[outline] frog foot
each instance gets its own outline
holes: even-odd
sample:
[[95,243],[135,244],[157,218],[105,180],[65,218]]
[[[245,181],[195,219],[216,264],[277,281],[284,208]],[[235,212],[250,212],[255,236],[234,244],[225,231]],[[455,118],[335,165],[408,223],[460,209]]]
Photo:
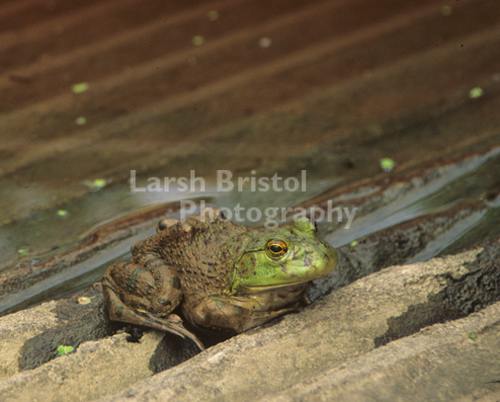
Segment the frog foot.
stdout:
[[164,318],[160,318],[152,315],[147,312],[145,318],[141,313],[141,318],[144,318],[141,325],[145,325],[154,329],[160,330],[160,331],[173,333],[184,338],[188,338],[192,340],[198,347],[202,351],[206,349],[203,344],[198,338],[198,337],[184,327],[182,319],[178,315],[174,314],[170,314]]
[[164,332],[169,332],[185,338],[191,339],[198,347],[201,351],[205,350],[203,343],[191,332],[184,327],[182,320],[177,314],[169,314],[165,317],[159,317],[144,311],[136,312],[127,306],[118,298],[114,292],[109,292],[108,296],[114,307],[109,309],[109,315],[111,320],[125,322],[137,325],[145,326]]

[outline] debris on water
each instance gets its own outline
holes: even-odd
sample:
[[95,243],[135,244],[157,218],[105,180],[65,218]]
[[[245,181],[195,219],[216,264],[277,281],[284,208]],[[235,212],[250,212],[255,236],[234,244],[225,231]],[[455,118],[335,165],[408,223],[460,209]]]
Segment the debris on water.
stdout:
[[396,164],[391,158],[384,158],[380,160],[380,165],[383,170],[388,172],[393,170]]
[[68,216],[69,212],[66,210],[61,209],[56,212],[56,215],[60,217],[64,217]]
[[95,187],[102,188],[106,186],[107,182],[105,179],[99,178],[100,179],[96,179],[92,182]]
[[214,10],[212,10],[207,13],[207,17],[211,22],[215,21],[219,18],[219,14],[218,11]]
[[196,46],[202,46],[205,42],[205,41],[204,37],[200,35],[195,35],[197,36],[193,36],[191,42],[192,40],[192,44]]
[[264,37],[259,40],[259,46],[263,48],[266,48],[270,46],[271,44],[271,39],[267,37]]
[[441,8],[441,14],[444,16],[449,16],[451,15],[453,10],[451,6],[446,5]]
[[483,96],[483,91],[481,87],[474,87],[476,88],[472,88],[469,92],[469,96],[471,99],[475,99],[480,97]]
[[78,117],[75,121],[75,124],[79,125],[83,125],[86,124],[87,120],[86,117],[82,116]]
[[99,178],[91,181],[89,180],[84,181],[84,184],[94,191],[97,191],[103,188],[108,184],[108,180],[107,180],[103,178]]
[[89,88],[89,84],[86,82],[82,82],[73,85],[72,88],[73,93],[78,94],[82,93],[88,90]]
[[30,247],[26,246],[22,246],[17,249],[18,254],[24,255],[28,255],[30,251]]

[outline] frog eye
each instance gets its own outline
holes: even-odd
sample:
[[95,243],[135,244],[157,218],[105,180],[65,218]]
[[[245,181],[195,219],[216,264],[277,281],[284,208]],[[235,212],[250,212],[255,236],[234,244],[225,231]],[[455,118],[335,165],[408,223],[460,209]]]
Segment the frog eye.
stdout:
[[287,246],[285,242],[281,240],[269,240],[267,244],[267,248],[266,250],[269,257],[274,258],[279,258],[283,256],[287,251]]

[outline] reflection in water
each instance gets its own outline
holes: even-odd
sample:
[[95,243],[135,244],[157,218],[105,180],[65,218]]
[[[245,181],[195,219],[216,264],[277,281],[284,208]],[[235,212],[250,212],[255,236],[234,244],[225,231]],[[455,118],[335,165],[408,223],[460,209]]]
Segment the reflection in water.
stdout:
[[[500,188],[500,178],[495,172],[500,172],[500,148],[486,155],[467,159],[457,164],[440,169],[439,176],[428,183],[417,185],[383,206],[363,216],[356,217],[350,231],[336,231],[326,236],[326,240],[335,247],[345,245],[360,238],[416,218],[444,211],[451,208],[459,202],[468,199],[476,202],[484,197],[490,188]],[[443,237],[440,241],[444,242],[439,249],[443,249],[449,245]],[[477,216],[468,222],[472,225],[480,218]],[[494,208],[490,205],[484,204],[485,208]],[[455,236],[450,236],[449,241],[454,241]],[[394,188],[389,188],[386,193],[394,191]]]
[[[66,206],[61,207],[70,212],[62,222],[54,212],[43,212],[42,217],[25,225],[14,225],[0,228],[0,241],[4,240],[3,246],[11,242],[10,246],[14,247],[12,239],[22,239],[36,245],[34,249],[41,249],[45,241],[50,245],[58,236],[62,244],[52,251],[18,260],[3,268],[4,272],[17,267],[30,265],[45,261],[50,257],[69,251],[78,246],[85,248],[85,242],[106,225],[113,227],[113,221],[123,216],[134,215],[129,212],[160,205],[172,205],[171,212],[163,216],[180,219],[179,205],[184,201],[194,201],[197,207],[192,213],[199,211],[200,202],[221,208],[233,209],[237,205],[244,209],[255,208],[263,210],[271,205],[282,206],[296,205],[323,192],[332,186],[336,181],[332,180],[308,180],[307,185],[307,192],[295,191],[270,192],[252,191],[251,186],[243,186],[242,191],[224,192],[216,192],[216,184],[207,180],[203,192],[180,191],[176,185],[171,185],[168,192],[158,191],[129,192],[130,187],[117,185],[103,191],[90,193]],[[130,229],[139,233],[115,243],[111,242],[102,249],[96,249],[95,255],[81,262],[76,261],[72,262],[60,272],[55,268],[56,273],[31,285],[27,288],[2,298],[0,305],[0,315],[9,312],[48,300],[73,294],[85,288],[99,279],[107,266],[113,261],[123,259],[128,255],[131,245],[155,233],[157,217],[154,221],[146,222],[146,229]],[[248,220],[246,215],[241,215],[243,219],[239,223],[246,225],[258,225],[264,223],[265,216]],[[136,183],[136,188],[145,187],[145,183]]]
[[[385,190],[386,201],[378,209],[359,213],[349,230],[342,229],[344,225],[326,224],[328,234],[323,238],[336,248],[363,237],[413,219],[445,211],[465,200],[472,200],[480,207],[460,220],[431,242],[408,262],[422,261],[438,255],[457,251],[499,236],[500,230],[500,196],[492,197],[487,202],[483,202],[487,194],[499,194],[500,179],[496,173],[500,171],[500,148],[483,156],[472,157],[454,165],[438,169],[426,180],[415,178],[409,183],[397,184]],[[61,207],[70,212],[63,222],[52,213],[24,226],[16,225],[0,227],[0,241],[15,249],[15,239],[30,239],[35,243],[44,237],[59,237],[61,244],[52,254],[68,250],[95,231],[97,223],[111,220],[147,206],[169,203],[178,205],[184,200],[197,200],[198,210],[200,200],[207,200],[207,204],[231,210],[236,206],[263,210],[274,207],[295,207],[310,201],[335,186],[338,180],[320,180],[308,179],[306,192],[269,192],[252,191],[249,186],[243,187],[242,191],[217,192],[216,184],[207,180],[204,191],[186,192],[173,185],[168,192],[147,191],[132,193],[128,187],[117,185],[98,192],[90,193],[69,205]],[[70,264],[67,268],[20,291],[3,298],[0,314],[26,307],[43,301],[76,293],[99,279],[109,263],[129,258],[130,245],[154,233],[155,222],[153,221],[124,240],[110,243],[83,261]],[[367,191],[360,191],[340,197],[346,205],[368,195]],[[261,225],[265,223],[265,215],[258,219],[243,214],[241,223],[248,225]],[[164,216],[179,218],[180,212],[177,208]],[[45,258],[29,255],[23,263]]]

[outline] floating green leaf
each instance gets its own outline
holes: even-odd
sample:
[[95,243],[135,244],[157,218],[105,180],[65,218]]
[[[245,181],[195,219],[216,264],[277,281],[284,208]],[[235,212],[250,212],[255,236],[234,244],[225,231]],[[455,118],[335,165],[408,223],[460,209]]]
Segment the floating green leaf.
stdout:
[[211,21],[216,21],[219,17],[219,15],[218,11],[214,10],[212,10],[207,13],[207,18]]
[[381,168],[385,171],[392,171],[394,168],[396,164],[395,163],[391,158],[384,158],[380,160],[380,164]]
[[102,188],[106,186],[107,182],[105,179],[100,178],[98,179],[93,180],[92,185],[98,188]]
[[72,88],[73,93],[78,94],[82,93],[88,90],[89,88],[89,84],[86,82],[82,82],[73,85]]
[[86,124],[87,120],[86,117],[82,116],[78,117],[75,121],[75,124],[79,125],[83,125]]
[[474,87],[476,88],[472,88],[469,92],[469,96],[471,99],[475,99],[480,97],[483,96],[483,91],[481,87]]
[[446,5],[441,8],[441,12],[443,16],[449,16],[451,15],[453,10],[451,6],[447,5]]
[[18,253],[22,255],[28,255],[30,249],[28,248],[30,247],[19,247],[17,250]]
[[192,40],[193,45],[198,46],[199,46],[203,45],[205,41],[204,37],[200,35],[197,35],[193,37]]

